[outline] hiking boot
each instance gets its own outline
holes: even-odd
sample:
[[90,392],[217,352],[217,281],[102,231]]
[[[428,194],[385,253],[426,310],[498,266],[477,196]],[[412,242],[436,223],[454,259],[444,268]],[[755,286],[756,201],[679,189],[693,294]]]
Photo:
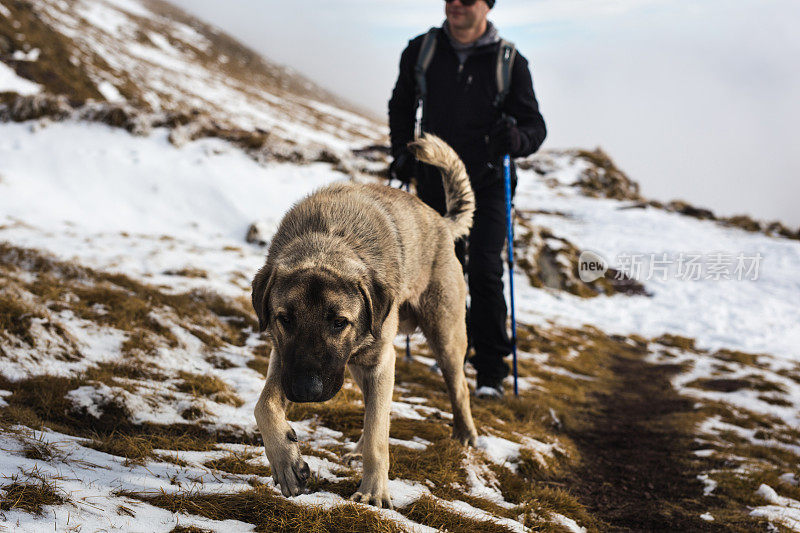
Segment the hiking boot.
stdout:
[[504,395],[504,390],[502,382],[502,379],[498,380],[491,380],[483,378],[479,376],[477,380],[475,396],[478,398],[502,398]]

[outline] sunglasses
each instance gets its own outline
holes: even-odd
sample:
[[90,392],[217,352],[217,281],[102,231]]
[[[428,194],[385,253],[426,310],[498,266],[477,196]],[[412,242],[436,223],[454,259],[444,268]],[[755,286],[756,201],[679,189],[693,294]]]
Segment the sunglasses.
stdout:
[[[473,5],[478,1],[476,0],[460,0],[460,3],[466,7],[469,7]],[[445,0],[445,2],[449,4],[453,2],[455,0]]]

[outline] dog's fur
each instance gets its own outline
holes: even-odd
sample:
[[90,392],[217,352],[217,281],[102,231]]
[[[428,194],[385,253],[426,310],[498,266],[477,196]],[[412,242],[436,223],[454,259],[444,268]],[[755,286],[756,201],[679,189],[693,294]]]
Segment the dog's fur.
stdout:
[[297,495],[304,487],[310,471],[300,454],[295,434],[285,419],[285,401],[327,401],[342,387],[346,366],[364,394],[365,414],[363,431],[350,460],[363,455],[364,475],[353,500],[391,507],[388,489],[390,408],[394,381],[395,350],[392,343],[397,333],[422,329],[443,373],[453,409],[453,437],[464,444],[474,444],[477,435],[470,411],[468,387],[462,366],[467,346],[465,322],[466,284],[454,250],[454,240],[467,234],[471,225],[475,199],[463,164],[451,147],[430,134],[409,145],[419,160],[441,168],[448,210],[444,218],[411,194],[389,187],[377,185],[338,184],[323,188],[296,204],[284,217],[270,246],[266,262],[253,281],[253,303],[262,330],[268,330],[274,342],[265,386],[254,411],[274,477],[284,495]]

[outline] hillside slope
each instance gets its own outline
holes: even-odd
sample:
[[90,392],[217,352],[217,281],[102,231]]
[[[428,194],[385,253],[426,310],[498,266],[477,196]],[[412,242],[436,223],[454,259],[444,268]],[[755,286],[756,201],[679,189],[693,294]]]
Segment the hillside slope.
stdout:
[[[63,1],[38,0],[3,2],[0,12],[0,61],[14,69],[18,76],[39,85],[39,92],[66,95],[73,105],[87,101],[125,102],[141,110],[206,115],[223,126],[262,131],[281,139],[339,147],[381,139],[383,128],[372,119],[350,110],[346,103],[289,69],[269,62],[218,30],[191,17],[171,5],[157,1],[116,0],[110,1],[85,0]],[[15,87],[0,85],[0,94]]]
[[[388,164],[384,150],[368,145],[384,140],[384,127],[354,113],[286,71],[246,54],[258,75],[225,74],[240,45],[162,4],[126,0],[0,1],[0,173],[0,531],[489,531],[749,531],[800,530],[800,308],[800,243],[791,229],[743,220],[721,220],[684,203],[663,204],[640,197],[637,186],[602,151],[548,150],[520,162],[516,225],[520,399],[472,400],[480,437],[476,448],[462,448],[449,439],[449,403],[422,336],[411,336],[412,360],[405,359],[405,339],[399,339],[396,386],[392,407],[390,487],[396,511],[346,502],[360,481],[360,465],[341,460],[359,438],[364,406],[351,379],[329,403],[292,405],[288,413],[313,474],[308,494],[287,500],[274,485],[252,414],[268,363],[269,339],[258,332],[249,301],[249,283],[266,253],[263,245],[244,241],[253,222],[267,241],[287,207],[318,186],[338,180],[375,181]],[[599,254],[612,267],[595,280],[581,277],[577,261],[585,249]]]

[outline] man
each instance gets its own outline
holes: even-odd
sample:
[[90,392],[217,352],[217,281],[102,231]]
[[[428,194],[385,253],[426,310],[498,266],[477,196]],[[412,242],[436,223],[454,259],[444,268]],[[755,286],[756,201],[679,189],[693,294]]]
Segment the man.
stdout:
[[[527,60],[518,53],[513,63],[509,93],[502,103],[497,104],[498,32],[487,17],[496,0],[445,0],[446,21],[436,35],[435,51],[425,73],[426,93],[421,126],[422,131],[436,134],[453,147],[465,163],[476,198],[474,222],[467,243],[457,243],[457,253],[467,273],[471,302],[467,322],[474,354],[470,361],[476,369],[478,395],[499,396],[503,393],[502,382],[510,370],[503,359],[512,349],[506,326],[507,309],[503,291],[503,261],[501,256],[506,236],[506,211],[502,156],[507,153],[514,157],[524,157],[536,151],[545,139],[546,130],[534,92]],[[409,42],[401,57],[399,75],[389,105],[389,118],[393,159],[389,175],[406,183],[416,176],[417,195],[426,203],[441,213],[445,212],[444,194],[440,176],[434,168],[417,165],[405,146],[414,136],[418,98],[415,69],[425,35],[420,35]],[[516,173],[512,167],[512,175],[516,186]]]

